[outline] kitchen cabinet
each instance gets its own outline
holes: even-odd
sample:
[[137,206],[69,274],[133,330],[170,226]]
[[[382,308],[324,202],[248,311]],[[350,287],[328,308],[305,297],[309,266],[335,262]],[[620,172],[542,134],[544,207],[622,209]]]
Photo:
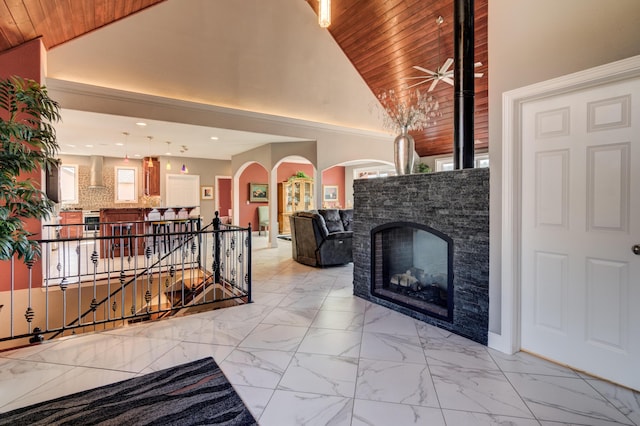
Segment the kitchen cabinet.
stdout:
[[290,229],[289,216],[298,211],[310,210],[315,208],[314,195],[314,184],[312,179],[296,178],[278,184],[278,212],[279,234],[290,234]]
[[83,235],[83,216],[82,211],[78,210],[79,211],[64,211],[60,212],[60,224],[62,225],[60,231],[60,238],[81,238]]
[[[145,195],[154,196],[160,196],[160,163],[158,158],[152,157],[145,157],[143,163],[143,186]],[[149,166],[150,160],[152,165],[153,166]]]

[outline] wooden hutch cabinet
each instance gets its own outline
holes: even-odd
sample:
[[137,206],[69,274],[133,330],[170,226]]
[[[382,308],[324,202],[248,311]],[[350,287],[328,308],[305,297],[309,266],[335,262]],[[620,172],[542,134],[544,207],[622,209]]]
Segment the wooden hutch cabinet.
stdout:
[[310,210],[315,208],[314,195],[314,184],[312,179],[296,178],[278,184],[278,212],[279,234],[290,234],[290,229],[289,216],[298,211]]
[[[154,196],[160,196],[160,163],[158,158],[152,157],[145,157],[143,161],[143,186],[145,195]],[[150,160],[153,167],[149,167],[149,160]]]

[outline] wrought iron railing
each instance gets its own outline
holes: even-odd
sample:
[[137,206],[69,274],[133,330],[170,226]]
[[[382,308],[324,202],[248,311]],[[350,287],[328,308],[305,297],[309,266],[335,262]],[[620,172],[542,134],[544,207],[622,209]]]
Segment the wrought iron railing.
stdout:
[[42,280],[35,276],[33,265],[29,265],[28,276],[23,283],[15,283],[12,260],[10,290],[0,292],[0,348],[35,342],[67,334],[115,327],[125,324],[182,313],[207,305],[212,308],[243,302],[251,302],[251,227],[245,228],[221,224],[216,211],[216,219],[201,230],[200,219],[183,219],[158,222],[142,221],[100,223],[100,233],[74,238],[60,238],[59,235],[75,235],[65,231],[63,225],[45,226],[43,235],[47,238],[39,240],[42,250]]

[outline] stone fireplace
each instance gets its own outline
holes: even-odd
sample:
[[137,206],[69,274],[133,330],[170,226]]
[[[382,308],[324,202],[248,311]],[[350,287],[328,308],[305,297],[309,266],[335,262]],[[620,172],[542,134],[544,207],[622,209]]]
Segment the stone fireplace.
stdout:
[[448,172],[408,175],[375,179],[354,180],[354,227],[353,247],[354,269],[354,294],[363,298],[464,336],[483,344],[487,344],[488,324],[489,231],[489,169],[466,169]]

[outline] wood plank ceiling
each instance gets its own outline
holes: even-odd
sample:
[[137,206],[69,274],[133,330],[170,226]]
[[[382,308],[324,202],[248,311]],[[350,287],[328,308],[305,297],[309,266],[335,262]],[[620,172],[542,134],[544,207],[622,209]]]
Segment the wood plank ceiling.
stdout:
[[[448,58],[454,58],[453,31],[453,0],[332,0],[332,22],[328,30],[376,96],[383,90],[393,89],[398,93],[406,92],[407,82],[404,78],[422,75],[412,66],[417,65],[430,70],[436,70]],[[475,149],[484,149],[488,148],[488,67],[487,22],[488,0],[475,0],[475,60],[483,63],[475,71],[484,73],[483,77],[475,79]],[[416,141],[416,150],[420,156],[447,154],[453,153],[453,108],[454,92],[452,86],[440,80],[431,94],[436,96],[439,102],[441,115],[436,125],[419,132],[411,132]],[[306,0],[317,12],[318,0]],[[431,83],[426,83],[415,88],[426,92]],[[441,15],[444,23],[438,25],[435,20]],[[438,44],[438,26],[441,32]]]
[[[393,89],[401,93],[406,86],[404,78],[422,75],[411,67],[417,65],[434,71],[448,58],[453,57],[453,0],[332,0],[332,22],[329,31],[375,95],[384,90]],[[0,0],[0,52],[41,36],[44,44],[48,49],[166,0]],[[484,76],[475,80],[475,131],[476,149],[488,148],[488,79],[487,18],[488,0],[475,0],[475,60],[483,63],[476,71],[483,72]],[[420,156],[450,154],[453,149],[453,87],[440,80],[433,92],[440,104],[440,116],[435,125],[423,131],[412,133],[416,140],[416,150]],[[305,0],[317,11],[318,0]],[[443,16],[444,22],[438,26],[436,18]],[[425,91],[430,87],[427,83],[418,87]],[[437,35],[440,27],[440,43]]]
[[161,2],[166,0],[0,0],[0,52],[4,51],[28,41],[41,37],[44,45],[48,49],[94,30]]

